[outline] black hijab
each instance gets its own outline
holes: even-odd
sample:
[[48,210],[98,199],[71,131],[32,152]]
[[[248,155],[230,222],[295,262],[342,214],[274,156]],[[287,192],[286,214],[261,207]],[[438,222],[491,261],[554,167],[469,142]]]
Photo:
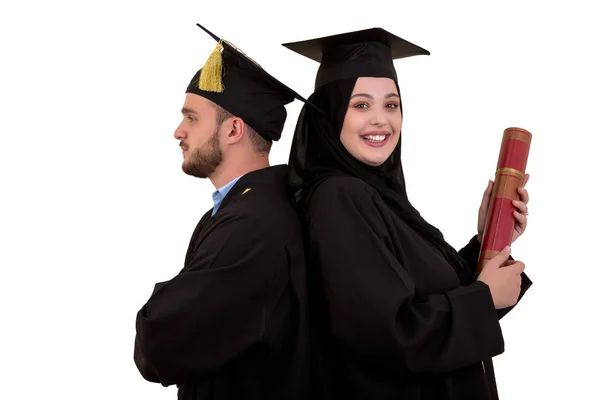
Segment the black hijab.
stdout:
[[[401,160],[401,136],[391,156],[382,165],[375,167],[366,165],[353,157],[340,142],[340,135],[350,98],[356,82],[356,77],[331,82],[316,89],[302,109],[297,124],[292,144],[289,162],[290,170],[290,183],[301,210],[305,212],[308,203],[318,185],[327,179],[334,176],[348,175],[361,179],[374,188],[389,207],[407,224],[435,246],[457,272],[465,272],[468,268],[467,264],[454,248],[447,243],[439,230],[424,220],[408,199]],[[398,83],[394,80],[399,93]]]

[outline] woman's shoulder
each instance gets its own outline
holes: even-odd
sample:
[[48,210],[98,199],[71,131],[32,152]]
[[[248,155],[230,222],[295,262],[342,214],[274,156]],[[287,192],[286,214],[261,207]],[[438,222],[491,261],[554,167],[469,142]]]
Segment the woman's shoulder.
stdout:
[[319,185],[314,192],[313,197],[322,201],[323,198],[330,199],[336,198],[342,196],[346,196],[362,198],[367,197],[372,198],[375,193],[375,189],[363,180],[359,178],[347,175],[337,175],[329,177],[319,184]]
[[352,220],[355,226],[364,226],[365,223],[371,226],[370,230],[381,229],[382,215],[375,201],[377,191],[362,179],[349,176],[333,176],[323,181],[314,190],[305,210],[305,216],[312,231],[324,231],[329,231],[329,229],[337,229],[341,226],[347,226]]
[[309,216],[314,217],[318,215],[344,215],[364,212],[373,207],[373,199],[376,192],[374,188],[361,179],[350,176],[332,176],[321,182],[314,190],[312,195],[309,200],[307,209]]

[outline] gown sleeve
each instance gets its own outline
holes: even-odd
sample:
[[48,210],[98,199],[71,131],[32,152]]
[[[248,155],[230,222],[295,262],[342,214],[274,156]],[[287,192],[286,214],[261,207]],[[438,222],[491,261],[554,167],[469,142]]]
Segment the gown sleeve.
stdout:
[[[470,268],[472,278],[471,282],[463,282],[463,284],[470,283],[475,280],[475,275],[479,258],[479,253],[481,245],[477,238],[476,234],[466,246],[459,250],[459,254],[466,260]],[[517,303],[521,300],[527,290],[532,286],[532,281],[523,271],[521,274],[522,281],[521,288]],[[498,319],[500,319],[510,312],[515,306],[509,307],[497,310]],[[514,260],[512,256],[508,256],[510,260]]]
[[442,293],[421,297],[415,296],[415,285],[407,271],[385,244],[385,226],[371,195],[364,188],[354,185],[328,184],[324,182],[315,194],[312,203],[309,220],[310,252],[318,261],[329,320],[329,331],[333,338],[362,357],[386,363],[394,368],[415,373],[440,374],[475,364],[504,352],[504,340],[488,286],[479,281]]
[[190,265],[168,282],[158,283],[148,301],[137,314],[134,360],[143,377],[147,380],[160,383],[164,386],[180,383],[204,375],[221,367],[254,344],[260,341],[265,332],[266,304],[274,279],[275,266],[285,263],[285,252],[269,239],[257,218],[233,217],[216,226],[192,256]]

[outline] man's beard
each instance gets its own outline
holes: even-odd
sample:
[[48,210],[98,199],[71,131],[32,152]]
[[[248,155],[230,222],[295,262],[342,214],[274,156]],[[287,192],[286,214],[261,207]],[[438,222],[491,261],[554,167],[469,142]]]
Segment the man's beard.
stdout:
[[219,146],[218,127],[213,134],[205,144],[200,148],[194,149],[189,155],[188,160],[183,163],[182,168],[185,173],[192,176],[200,178],[206,178],[215,171],[215,169],[222,163],[222,153]]

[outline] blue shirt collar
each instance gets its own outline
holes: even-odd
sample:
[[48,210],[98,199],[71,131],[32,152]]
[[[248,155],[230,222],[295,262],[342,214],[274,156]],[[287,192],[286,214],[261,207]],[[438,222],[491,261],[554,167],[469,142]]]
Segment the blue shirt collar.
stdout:
[[212,213],[213,217],[218,210],[223,200],[227,194],[230,190],[235,184],[243,175],[241,175],[215,191],[212,195],[214,206]]

